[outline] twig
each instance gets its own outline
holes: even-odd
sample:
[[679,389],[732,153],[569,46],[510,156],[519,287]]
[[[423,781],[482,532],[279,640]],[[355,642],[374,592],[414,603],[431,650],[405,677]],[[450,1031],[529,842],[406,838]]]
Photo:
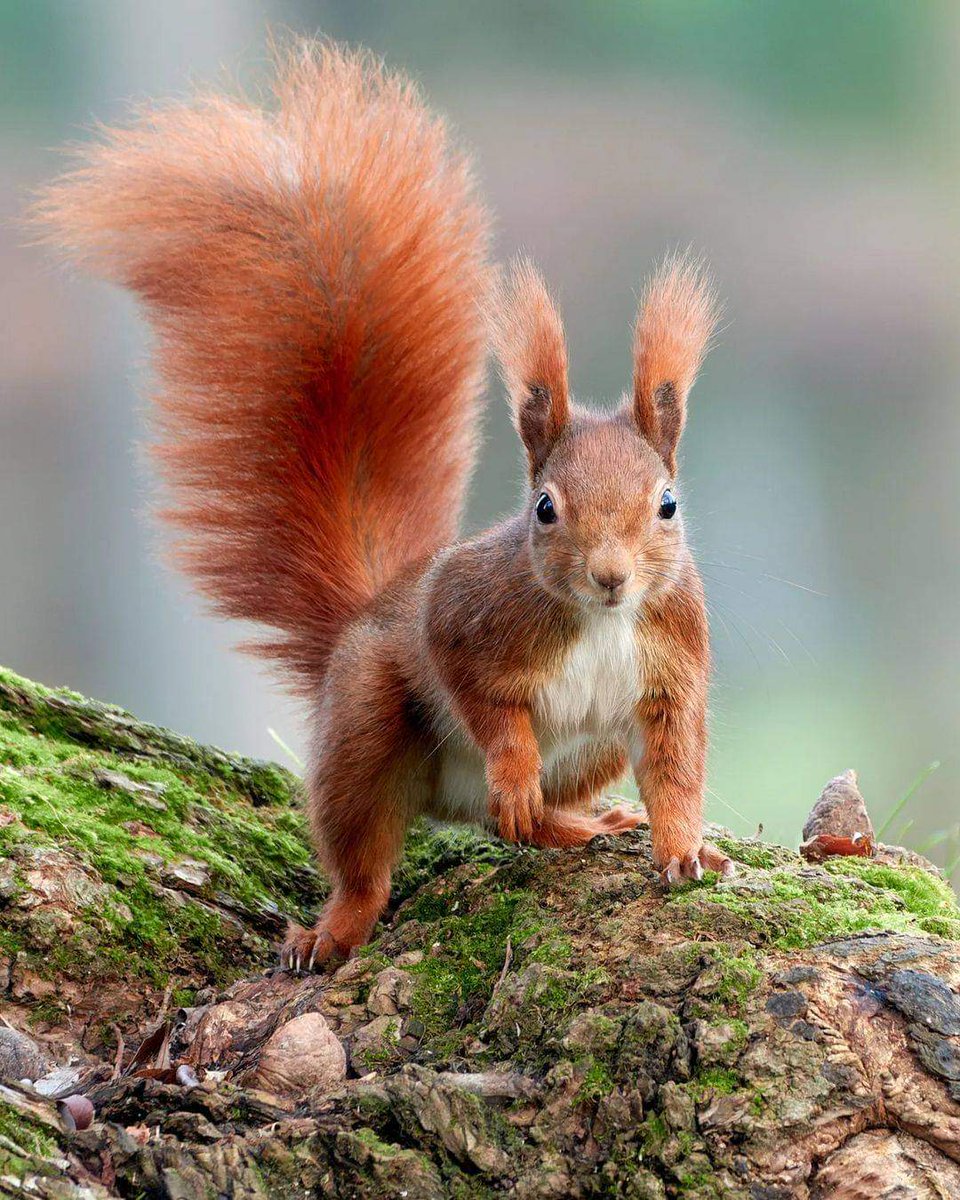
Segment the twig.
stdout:
[[516,1072],[497,1073],[493,1072],[471,1073],[439,1072],[437,1079],[476,1096],[492,1099],[508,1099],[529,1098],[539,1093],[539,1086],[534,1079]]
[[158,1013],[156,1018],[158,1022],[164,1019],[173,991],[174,982],[171,978],[167,984]]
[[119,1027],[116,1023],[112,1023],[111,1028],[115,1035],[117,1042],[117,1050],[111,1079],[115,1080],[120,1077],[122,1070],[123,1060],[125,1052],[125,1042],[121,1031]]
[[508,972],[512,959],[512,945],[510,935],[508,935],[506,942],[504,962],[501,971],[495,990],[499,989],[502,985]]

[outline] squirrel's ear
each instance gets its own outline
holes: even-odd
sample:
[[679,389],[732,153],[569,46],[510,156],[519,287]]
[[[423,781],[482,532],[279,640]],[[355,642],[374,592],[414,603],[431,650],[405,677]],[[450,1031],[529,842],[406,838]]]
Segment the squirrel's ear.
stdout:
[[701,261],[685,254],[666,259],[644,289],[634,333],[633,354],[633,416],[642,434],[657,451],[672,474],[676,468],[676,448],[685,423],[687,396],[694,382],[720,314],[712,282]]
[[527,450],[531,479],[538,475],[558,438],[569,421],[569,407],[566,345],[560,316],[538,271],[527,259],[518,259],[496,289],[489,313],[492,338],[511,407],[514,423]]

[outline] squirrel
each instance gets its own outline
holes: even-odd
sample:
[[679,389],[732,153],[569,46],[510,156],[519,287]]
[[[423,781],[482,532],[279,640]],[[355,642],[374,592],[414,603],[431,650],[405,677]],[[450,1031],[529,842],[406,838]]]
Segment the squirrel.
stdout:
[[[348,955],[368,938],[388,902],[392,869],[414,818],[482,823],[510,842],[565,849],[650,822],[653,863],[666,885],[735,867],[702,833],[710,640],[702,585],[684,536],[675,478],[687,399],[718,318],[714,289],[699,264],[684,256],[669,258],[648,284],[634,329],[632,394],[613,413],[590,412],[572,401],[561,316],[536,268],[522,259],[503,275],[489,263],[489,216],[476,196],[470,165],[410,82],[364,52],[304,41],[280,54],[271,108],[215,94],[148,110],[79,151],[80,164],[47,186],[32,209],[40,240],[138,295],[155,336],[157,459],[173,503],[163,515],[180,532],[172,552],[217,613],[268,629],[253,646],[311,706],[313,738],[307,781],[310,828],[333,890],[314,928],[291,927],[280,960],[300,972]],[[526,489],[519,512],[481,535],[458,541],[458,527],[476,451],[488,349],[493,346],[526,458]],[[647,812],[592,805],[631,766]]]

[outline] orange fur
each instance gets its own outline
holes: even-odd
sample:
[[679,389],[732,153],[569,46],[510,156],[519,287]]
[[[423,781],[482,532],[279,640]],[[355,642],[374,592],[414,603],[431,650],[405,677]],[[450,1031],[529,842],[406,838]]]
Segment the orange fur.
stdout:
[[[280,62],[276,112],[213,96],[147,113],[83,152],[83,166],[49,187],[34,213],[49,241],[141,296],[156,332],[161,467],[174,495],[170,518],[185,534],[179,558],[222,614],[256,620],[274,631],[260,647],[311,700],[315,736],[308,775],[310,824],[333,891],[314,929],[290,930],[283,957],[297,968],[348,953],[367,938],[388,900],[392,868],[414,816],[482,821],[510,840],[563,848],[634,827],[638,812],[590,812],[601,790],[631,762],[649,808],[655,865],[668,881],[730,864],[701,838],[709,651],[702,591],[678,518],[663,518],[661,496],[672,480],[687,396],[711,331],[714,308],[701,276],[685,261],[670,263],[652,284],[637,326],[634,405],[604,416],[583,411],[570,400],[563,326],[541,278],[526,261],[489,298],[485,215],[472,195],[469,173],[410,86],[365,56],[303,44]],[[473,457],[486,332],[493,336],[529,467],[530,486],[517,515],[475,539],[453,542]],[[555,521],[537,515],[543,494],[551,498]]]
[[633,355],[634,369],[634,404],[637,421],[644,435],[663,457],[672,475],[676,468],[675,451],[686,420],[686,402],[719,319],[720,311],[712,284],[701,263],[687,254],[667,258],[646,286],[634,331]]
[[33,213],[45,236],[75,260],[140,295],[154,327],[160,438],[156,452],[175,505],[166,515],[184,534],[178,558],[221,614],[265,623],[279,634],[260,646],[307,690],[316,688],[339,630],[409,560],[435,550],[455,535],[474,457],[486,347],[475,313],[486,286],[487,217],[474,195],[467,163],[449,150],[444,124],[427,113],[414,87],[368,57],[324,45],[300,44],[279,62],[274,112],[215,95],[201,95],[192,103],[146,109],[130,127],[109,130],[81,152],[81,165],[46,189]]
[[491,302],[488,317],[516,427],[527,447],[531,473],[535,476],[543,466],[550,449],[569,419],[568,375],[566,343],[559,313],[540,274],[529,260],[520,257],[514,264],[508,277],[501,280]]

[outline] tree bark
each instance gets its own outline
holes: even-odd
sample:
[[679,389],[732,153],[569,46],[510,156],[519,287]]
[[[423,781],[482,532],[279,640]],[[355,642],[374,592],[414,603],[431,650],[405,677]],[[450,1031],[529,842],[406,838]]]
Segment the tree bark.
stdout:
[[[739,865],[732,881],[712,877],[665,896],[652,869],[646,829],[569,852],[509,848],[477,830],[422,827],[411,834],[388,916],[369,948],[328,975],[298,976],[275,970],[275,946],[287,918],[308,919],[325,893],[306,843],[295,778],[278,766],[241,759],[138,722],[123,711],[0,674],[0,1033],[0,1194],[46,1197],[482,1197],[787,1198],[960,1196],[960,912],[948,885],[922,866],[854,856],[811,865],[789,849],[712,831]],[[67,1095],[89,1098],[95,1120],[85,1129],[82,1107]]]

